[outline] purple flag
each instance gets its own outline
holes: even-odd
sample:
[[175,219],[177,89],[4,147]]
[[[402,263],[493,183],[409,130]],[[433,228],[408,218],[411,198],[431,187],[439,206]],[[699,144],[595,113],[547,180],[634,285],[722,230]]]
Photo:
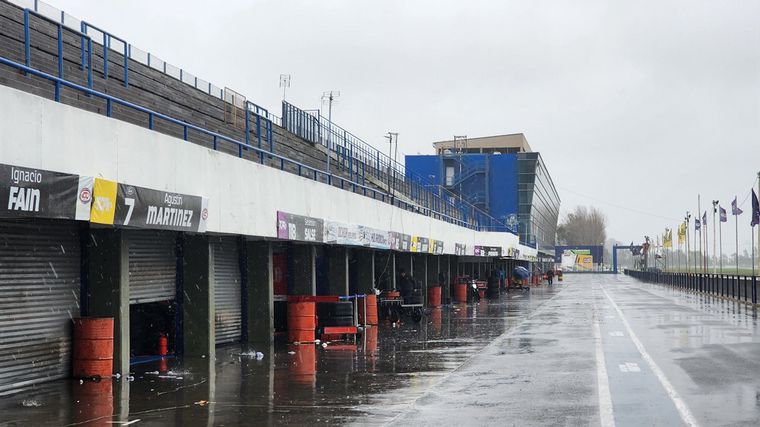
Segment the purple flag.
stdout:
[[695,220],[695,231],[699,231],[701,228],[700,220],[697,217]]
[[727,211],[723,208],[719,206],[719,210],[720,222],[727,222]]
[[738,216],[739,215],[743,213],[743,211],[739,208],[737,204],[737,199],[735,195],[735,199],[732,202],[732,215]]
[[760,224],[760,203],[756,194],[753,188],[752,193],[752,215],[751,226],[753,227],[756,225]]

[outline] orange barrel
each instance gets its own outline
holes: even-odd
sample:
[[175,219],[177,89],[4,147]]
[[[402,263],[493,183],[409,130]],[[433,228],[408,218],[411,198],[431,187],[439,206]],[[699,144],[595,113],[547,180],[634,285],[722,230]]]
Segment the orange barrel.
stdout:
[[162,334],[161,334],[158,341],[158,355],[162,356],[166,356],[168,353],[168,340],[166,336]]
[[315,340],[316,318],[315,309],[316,303],[312,301],[301,301],[297,302],[288,302],[287,324],[288,328],[288,342],[310,342]]
[[458,302],[462,303],[466,303],[467,301],[467,296],[468,284],[466,283],[458,283],[454,285],[455,295],[455,300]]
[[429,319],[433,329],[434,334],[440,334],[442,329],[442,308],[435,308],[430,311]]
[[85,381],[81,383],[75,381],[72,385],[72,398],[78,403],[72,408],[74,422],[84,424],[103,418],[111,419],[114,407],[113,398],[113,383],[110,379],[105,381]]
[[378,325],[377,299],[376,295],[372,294],[367,294],[364,301],[359,301],[358,305],[359,317],[359,324],[365,324],[364,307],[366,302],[367,317],[366,315],[366,324],[371,325]]
[[439,307],[441,304],[441,286],[434,286],[429,288],[428,289],[428,306],[433,307]]
[[292,345],[287,348],[296,354],[290,355],[291,359],[288,367],[289,377],[292,383],[314,386],[316,381],[316,345]]
[[74,320],[73,363],[73,376],[77,378],[88,378],[93,377],[110,378],[113,371],[113,350],[114,318],[78,318]]
[[364,339],[365,337],[364,346],[364,351],[366,356],[375,356],[377,352],[378,342],[378,328],[374,327],[364,329]]

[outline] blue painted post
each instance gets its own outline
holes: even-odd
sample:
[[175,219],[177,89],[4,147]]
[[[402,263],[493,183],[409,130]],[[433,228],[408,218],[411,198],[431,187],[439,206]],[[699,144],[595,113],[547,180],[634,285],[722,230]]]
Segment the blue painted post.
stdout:
[[103,33],[103,49],[104,65],[103,78],[106,79],[108,78],[108,49],[109,51],[108,44],[108,37],[107,33]]
[[[57,34],[58,38],[57,42],[58,52],[58,77],[62,79],[63,77],[63,51],[62,28],[62,24],[58,24],[57,29]],[[61,92],[61,85],[59,81],[56,81],[55,86],[55,101],[60,102]]]
[[147,54],[147,65],[150,69],[151,65],[151,54],[149,51]]
[[270,153],[273,153],[273,125],[272,121],[268,119],[267,121],[267,125],[268,129],[267,130],[268,134],[269,148]]
[[244,105],[245,111],[245,141],[246,145],[250,146],[250,125],[249,121],[250,117],[249,105],[247,101]]
[[87,42],[87,62],[88,74],[87,76],[88,88],[93,89],[93,77],[92,54],[92,39],[88,37]]
[[112,117],[112,101],[109,99],[107,99],[106,102],[106,109],[107,117]]
[[153,113],[149,113],[148,117],[149,119],[149,129],[152,130],[153,130],[154,122],[154,118]]
[[128,80],[129,82],[128,73],[128,68],[129,62],[128,64],[129,59],[131,56],[131,44],[129,44],[125,42],[123,42],[125,47],[124,48],[124,86],[128,88]]
[[256,117],[256,128],[257,138],[258,148],[260,149],[262,148],[261,127],[261,118],[259,114],[257,114]]
[[[28,68],[30,65],[30,55],[31,57],[30,48],[30,43],[29,20],[29,11],[25,9],[24,12],[24,29],[25,51],[25,64]],[[36,0],[35,2],[35,8],[36,6]]]

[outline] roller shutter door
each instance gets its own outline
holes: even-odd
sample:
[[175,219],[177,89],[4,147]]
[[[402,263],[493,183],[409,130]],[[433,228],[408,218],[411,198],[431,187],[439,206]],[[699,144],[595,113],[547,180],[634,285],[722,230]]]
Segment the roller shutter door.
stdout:
[[213,247],[215,290],[214,294],[215,306],[216,343],[221,344],[240,341],[241,335],[241,278],[238,243],[235,237],[211,238]]
[[30,221],[0,220],[0,395],[21,390],[26,386],[46,381],[67,377],[70,372],[71,346],[71,319],[79,316],[80,276],[80,246],[78,224],[74,222]]
[[129,294],[130,304],[135,304],[171,300],[175,299],[176,293],[177,267],[177,252],[176,247],[177,233],[171,232],[147,230],[136,230],[128,232],[129,261]]

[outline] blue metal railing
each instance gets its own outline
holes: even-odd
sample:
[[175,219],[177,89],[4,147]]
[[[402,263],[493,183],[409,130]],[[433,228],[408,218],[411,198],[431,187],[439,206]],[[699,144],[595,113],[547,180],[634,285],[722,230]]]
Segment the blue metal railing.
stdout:
[[408,170],[402,165],[346,130],[322,117],[319,110],[303,110],[283,100],[282,107],[282,127],[311,143],[326,146],[329,156],[336,155],[339,167],[348,172],[352,178],[363,183],[368,176],[387,185],[389,192],[407,197],[416,203],[432,217],[439,213],[448,216],[455,216],[464,222],[483,230],[512,231],[504,223],[438,184]]
[[[31,41],[30,18],[35,17],[55,25],[57,29],[57,70],[59,79],[64,79],[64,56],[63,33],[63,24],[56,21],[42,14],[30,9],[24,9],[24,14],[23,18],[24,24],[24,63],[26,67],[31,67]],[[81,68],[86,70],[87,74],[87,84],[89,89],[92,89],[92,76],[91,55],[92,41],[90,37],[80,32],[82,47],[82,57]],[[55,90],[55,100],[60,102],[61,88],[61,84],[56,81]],[[87,46],[87,55],[85,55],[85,46]]]
[[[129,56],[130,46],[128,42],[123,39],[112,34],[96,26],[85,21],[81,21],[80,28],[80,32],[85,35],[87,35],[90,29],[100,32],[102,34],[103,46],[103,78],[108,79],[108,61],[109,52],[111,49],[111,40],[116,40],[122,44],[123,50],[123,66],[124,70],[123,83],[125,87],[128,87],[129,75]],[[84,43],[82,43],[81,54],[83,63],[85,56]]]
[[[106,116],[111,117],[114,104],[122,106],[146,114],[148,118],[148,128],[153,130],[158,119],[181,127],[186,141],[191,131],[212,138],[214,150],[218,150],[221,143],[227,143],[238,147],[238,156],[242,158],[244,150],[251,150],[259,154],[260,162],[264,164],[264,158],[267,157],[279,163],[279,170],[287,170],[286,166],[292,167],[300,176],[312,179],[319,182],[324,182],[328,177],[338,183],[340,187],[387,203],[391,203],[406,210],[422,213],[417,205],[405,202],[387,193],[337,175],[332,175],[328,173],[282,156],[235,139],[200,127],[98,91],[60,78],[5,58],[0,56],[0,64],[17,69],[27,74],[47,79],[57,86],[73,89],[93,97],[103,99],[106,103]],[[439,218],[447,222],[461,226],[476,229],[480,228],[457,218],[439,214]]]

